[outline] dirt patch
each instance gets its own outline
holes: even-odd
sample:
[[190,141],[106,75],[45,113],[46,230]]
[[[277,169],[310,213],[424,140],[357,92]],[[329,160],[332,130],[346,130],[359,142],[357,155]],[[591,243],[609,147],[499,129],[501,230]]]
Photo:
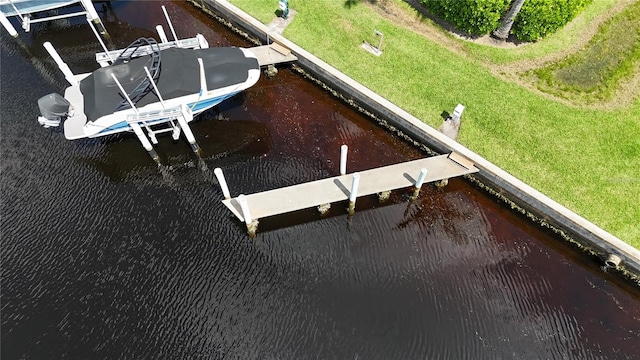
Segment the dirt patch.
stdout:
[[[577,106],[595,109],[610,109],[629,105],[640,95],[640,69],[633,78],[623,81],[610,101],[590,104],[578,104],[562,98],[540,91],[532,78],[524,75],[529,71],[540,68],[551,62],[557,61],[582,49],[597,32],[600,25],[621,11],[636,0],[621,0],[609,9],[590,21],[588,25],[583,29],[570,45],[557,52],[534,59],[519,60],[503,64],[498,64],[488,61],[473,60],[490,70],[493,75],[507,81],[523,86],[540,95],[571,106]],[[449,24],[431,15],[418,0],[403,0],[409,7],[396,0],[380,0],[373,2],[363,2],[381,16],[388,19],[394,23],[411,30],[463,57],[469,59],[461,41],[469,41],[487,46],[510,49],[530,45],[526,43],[518,43],[512,36],[506,41],[497,40],[487,35],[482,37],[474,37],[456,30]],[[575,20],[565,26],[569,27],[576,26]]]

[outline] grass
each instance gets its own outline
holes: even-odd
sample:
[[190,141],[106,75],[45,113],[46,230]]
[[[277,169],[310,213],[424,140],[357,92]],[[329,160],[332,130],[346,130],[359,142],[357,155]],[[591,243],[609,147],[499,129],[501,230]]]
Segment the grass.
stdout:
[[631,76],[640,58],[640,2],[636,2],[602,25],[599,30],[586,47],[566,58],[533,71],[539,77],[538,86],[541,90],[566,98],[583,102],[609,100],[613,95],[621,80]]
[[[472,50],[462,55],[386,19],[361,2],[346,8],[343,1],[319,0],[291,3],[297,14],[283,35],[435,128],[441,125],[443,111],[451,111],[458,102],[466,106],[459,141],[466,146],[550,197],[634,246],[640,249],[640,197],[640,136],[640,102],[636,98],[630,106],[613,110],[597,110],[570,106],[493,75],[485,65],[486,61],[504,62],[546,55],[571,42],[572,32],[565,31],[562,39],[551,37],[553,45],[535,44],[540,50],[521,50],[514,56],[507,49],[483,48],[458,40],[461,46]],[[231,0],[235,4],[267,24],[274,16],[276,3],[270,0]],[[384,33],[383,55],[378,58],[361,49],[359,45],[375,28]],[[589,16],[594,16],[612,4],[610,0],[600,0],[587,9]],[[584,21],[580,15],[576,21]]]

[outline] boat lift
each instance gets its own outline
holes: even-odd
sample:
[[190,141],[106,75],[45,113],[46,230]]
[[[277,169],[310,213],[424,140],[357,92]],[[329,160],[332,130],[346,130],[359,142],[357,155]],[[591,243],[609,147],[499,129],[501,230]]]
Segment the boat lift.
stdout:
[[[37,0],[0,0],[0,22],[12,37],[17,37],[18,33],[8,18],[13,16],[17,18],[25,32],[29,32],[31,28],[31,24],[73,17],[80,16],[86,16],[87,22],[95,24],[101,34],[106,34],[104,26],[93,5],[91,0],[51,0],[47,1]],[[59,15],[42,16],[36,19],[31,18],[33,14],[52,10],[79,3],[83,7],[82,11]]]
[[[111,76],[134,113],[127,116],[126,121],[149,154],[158,163],[160,158],[152,145],[158,143],[156,135],[162,133],[171,132],[173,141],[178,140],[182,131],[195,154],[200,149],[188,124],[193,118],[192,109],[185,104],[179,106],[167,107],[148,68],[144,67],[148,79],[160,101],[162,108],[149,111],[140,111],[114,75]],[[174,40],[168,41],[161,24],[156,27],[162,43],[145,45],[110,51],[106,47],[104,43],[98,35],[95,28],[91,26],[98,40],[105,51],[96,55],[96,61],[103,67],[108,66],[121,56],[132,58],[148,55],[153,52],[153,47],[164,49],[175,47],[195,49],[209,48],[208,42],[201,34],[197,34],[194,38],[179,40],[164,6],[161,6],[172,33]],[[90,74],[81,74],[75,75],[50,43],[46,42],[44,46],[72,87],[79,85],[79,82]],[[202,59],[198,59],[200,74],[200,94],[207,92],[206,76]],[[52,121],[40,116],[38,121],[46,127],[58,126],[61,121]],[[167,125],[160,129],[152,129],[158,125]]]

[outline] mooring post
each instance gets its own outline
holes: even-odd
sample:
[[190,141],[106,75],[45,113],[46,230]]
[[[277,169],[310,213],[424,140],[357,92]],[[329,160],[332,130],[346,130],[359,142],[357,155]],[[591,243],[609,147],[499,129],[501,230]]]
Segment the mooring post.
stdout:
[[340,165],[340,175],[345,175],[346,173],[346,164],[347,158],[348,146],[347,145],[343,145],[341,146]]
[[214,169],[214,173],[219,183],[223,193],[225,199],[228,200],[230,199],[230,194],[227,183],[223,174],[222,169],[218,167]]
[[418,196],[422,185],[424,181],[427,174],[427,169],[422,168],[414,187],[414,191],[411,200],[415,200]]
[[353,177],[351,191],[349,197],[349,215],[353,215],[355,211],[355,204],[357,196],[357,192],[359,184],[360,176],[357,172],[353,174]]
[[253,220],[251,217],[247,201],[245,196],[242,193],[237,199],[242,211],[244,220],[246,225],[249,236],[255,238],[258,225],[258,220]]

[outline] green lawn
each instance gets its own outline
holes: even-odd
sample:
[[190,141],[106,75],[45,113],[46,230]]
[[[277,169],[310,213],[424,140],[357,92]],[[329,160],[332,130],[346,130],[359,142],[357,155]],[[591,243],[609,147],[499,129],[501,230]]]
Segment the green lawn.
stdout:
[[[291,1],[291,7],[297,11],[296,18],[283,33],[286,37],[432,126],[441,126],[443,111],[451,111],[458,102],[466,106],[459,141],[466,146],[545,194],[634,246],[640,248],[640,103],[636,97],[629,107],[612,110],[596,110],[568,106],[492,75],[485,62],[503,63],[546,55],[563,48],[589,19],[613,5],[613,0],[595,0],[575,22],[548,39],[529,46],[509,50],[484,47],[459,40],[466,53],[461,55],[382,18],[363,3],[346,8],[342,0],[318,0],[314,1]],[[271,0],[231,0],[235,4],[266,24],[274,17],[278,2]],[[374,27],[384,33],[383,55],[378,58],[359,48],[363,39],[371,39]]]
[[546,92],[582,103],[596,102],[604,100],[609,100],[615,95],[615,91],[619,86],[620,80],[629,77],[633,74],[640,60],[640,25],[640,2],[636,2],[600,26],[598,33],[583,48],[567,57],[533,71],[539,78],[538,87]]

